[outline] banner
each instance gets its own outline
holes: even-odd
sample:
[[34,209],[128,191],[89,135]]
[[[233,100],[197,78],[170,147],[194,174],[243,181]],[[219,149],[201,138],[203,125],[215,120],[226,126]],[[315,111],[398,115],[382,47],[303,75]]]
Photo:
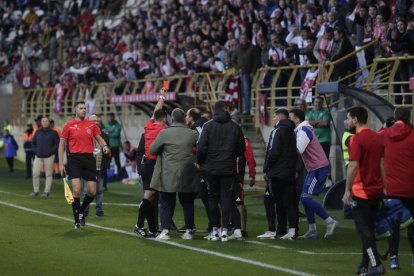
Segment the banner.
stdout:
[[315,82],[316,79],[318,75],[319,69],[318,69],[313,72],[312,73],[309,69],[304,80],[301,86],[300,91],[300,97],[306,101],[307,103],[311,103],[312,101],[312,87],[314,86]]
[[[151,93],[147,94],[141,94],[127,95],[111,96],[110,99],[111,103],[128,103],[149,102],[157,102],[159,98],[160,94],[158,93]],[[173,92],[169,93],[166,93],[166,101],[175,101],[177,97],[177,93]]]

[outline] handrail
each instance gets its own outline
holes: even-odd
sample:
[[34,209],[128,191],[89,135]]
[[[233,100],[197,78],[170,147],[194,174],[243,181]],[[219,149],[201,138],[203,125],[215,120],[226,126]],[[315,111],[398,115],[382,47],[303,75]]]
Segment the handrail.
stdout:
[[354,56],[358,53],[365,50],[370,47],[378,43],[378,41],[380,40],[376,39],[360,47],[359,49],[352,52],[340,58],[339,59],[332,62],[331,63],[332,66],[336,65],[348,59],[353,56]]
[[[225,98],[226,94],[225,83],[225,74],[199,73],[191,75],[181,75],[166,77],[151,78],[138,80],[101,83],[91,86],[79,85],[63,95],[63,100],[59,103],[56,88],[36,89],[18,89],[18,93],[22,95],[20,99],[16,97],[13,106],[12,118],[21,124],[31,121],[36,115],[43,114],[55,118],[71,116],[72,112],[72,104],[79,99],[94,100],[94,106],[98,112],[104,113],[118,111],[126,115],[132,111],[133,107],[125,107],[118,104],[112,104],[109,98],[113,95],[143,94],[156,92],[161,88],[163,80],[169,80],[172,84],[171,89],[181,95],[193,97],[193,105],[203,109],[212,110],[215,102]],[[313,64],[304,66],[286,66],[261,68],[257,70],[252,80],[251,95],[252,107],[256,116],[256,126],[260,127],[259,116],[260,112],[259,99],[261,94],[268,94],[265,103],[267,112],[277,107],[293,107],[293,100],[300,95],[299,91],[301,87],[300,75],[309,70],[312,72],[319,69],[319,74],[313,86],[313,94],[317,93],[315,84],[321,81],[329,81],[330,73],[326,71],[326,67],[319,64]],[[400,56],[402,57],[375,58],[373,63],[358,69],[338,81],[347,82],[375,93],[386,96],[391,103],[395,95],[394,86],[408,83],[394,80],[400,62],[414,60],[414,56]],[[341,60],[330,63],[331,73]],[[375,43],[374,41],[354,52],[354,54]],[[61,114],[55,113],[59,111],[59,104],[61,104]],[[402,96],[409,94],[403,92]],[[93,90],[94,96],[90,95]]]

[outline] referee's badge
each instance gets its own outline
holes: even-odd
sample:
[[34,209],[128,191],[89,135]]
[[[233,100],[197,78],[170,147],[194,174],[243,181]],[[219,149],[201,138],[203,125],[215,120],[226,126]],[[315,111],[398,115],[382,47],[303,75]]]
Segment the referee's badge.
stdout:
[[89,127],[87,130],[87,134],[90,134],[88,135],[92,134],[92,131]]

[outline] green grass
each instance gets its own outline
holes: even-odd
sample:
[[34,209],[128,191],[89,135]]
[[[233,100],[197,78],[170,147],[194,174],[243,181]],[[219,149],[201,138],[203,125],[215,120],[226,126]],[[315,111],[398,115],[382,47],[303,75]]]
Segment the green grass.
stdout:
[[[72,216],[71,207],[64,199],[62,181],[54,181],[51,196],[47,198],[31,198],[32,181],[24,179],[23,165],[18,162],[16,172],[12,174],[7,172],[4,159],[0,157],[0,275],[135,275],[210,275],[219,273],[233,275],[290,275],[287,273],[255,265],[161,243],[151,240],[140,239],[130,234],[137,218],[137,207],[127,206],[105,205],[105,203],[128,203],[137,204],[142,196],[141,187],[110,182],[109,191],[104,193],[104,204],[105,218],[93,217],[94,207],[92,207],[87,223],[120,230],[129,233],[119,233],[105,229],[88,226],[81,231],[74,231],[72,222],[31,212],[6,205],[11,204],[51,214],[71,220]],[[179,233],[172,233],[172,242],[223,254],[230,255],[254,261],[316,275],[353,275],[360,259],[360,241],[354,229],[352,221],[341,219],[341,211],[330,211],[331,215],[340,220],[341,226],[330,239],[284,241],[280,240],[264,241],[260,244],[250,243],[257,241],[254,237],[266,230],[266,220],[261,196],[251,196],[246,199],[248,214],[248,227],[249,239],[242,241],[231,241],[227,243],[209,242],[203,239],[204,233],[197,232],[193,241],[182,241]],[[397,271],[386,270],[389,275],[414,275],[414,267],[409,266],[411,258],[404,230],[401,241],[400,262],[403,270]],[[206,217],[200,202],[196,202],[196,224],[201,231],[206,225]],[[179,226],[183,224],[181,206],[177,204],[174,220]],[[307,230],[306,222],[300,222],[301,234]],[[378,242],[381,253],[386,249],[385,241]],[[319,219],[318,230],[322,234],[325,228]],[[311,255],[301,251],[320,253]]]

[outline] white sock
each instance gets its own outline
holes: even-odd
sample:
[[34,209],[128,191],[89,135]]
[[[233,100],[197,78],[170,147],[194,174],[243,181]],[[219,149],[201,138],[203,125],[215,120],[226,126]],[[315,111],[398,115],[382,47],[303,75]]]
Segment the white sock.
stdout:
[[289,228],[288,233],[288,235],[292,237],[296,235],[295,234],[296,229],[294,228]]
[[327,217],[329,218],[325,219],[325,223],[330,224],[334,222],[333,218],[331,217]]
[[221,232],[221,236],[226,235],[227,236],[228,235],[227,232],[228,232],[227,228],[223,228]]
[[235,229],[234,231],[234,235],[239,236],[243,235],[241,233],[241,229]]
[[314,232],[316,232],[316,224],[309,224],[309,231]]
[[216,234],[218,231],[217,227],[213,227],[212,229],[212,233]]

